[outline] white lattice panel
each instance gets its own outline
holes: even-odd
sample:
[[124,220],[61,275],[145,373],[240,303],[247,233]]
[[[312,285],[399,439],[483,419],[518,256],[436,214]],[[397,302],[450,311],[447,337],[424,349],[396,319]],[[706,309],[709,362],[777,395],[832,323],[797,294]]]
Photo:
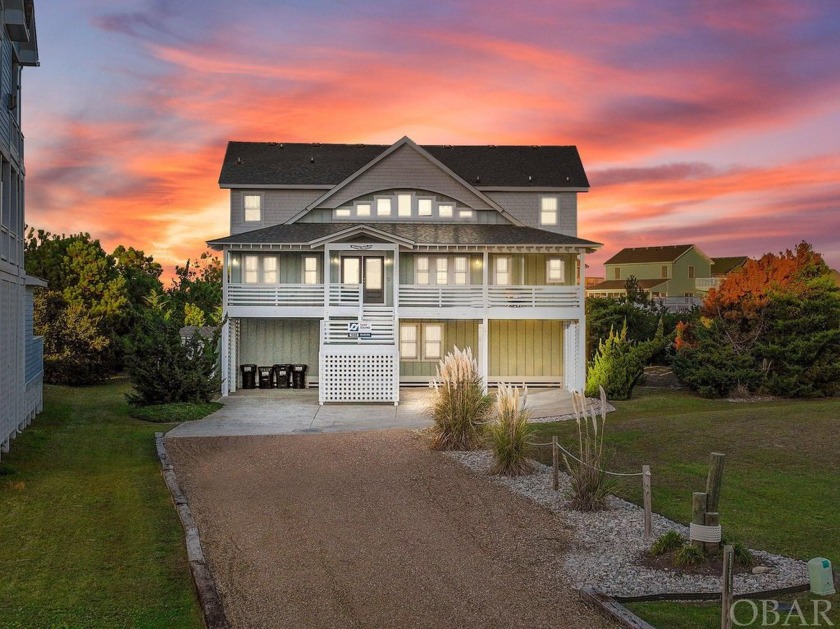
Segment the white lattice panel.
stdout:
[[321,403],[343,402],[347,403],[372,402],[398,402],[398,386],[399,358],[392,347],[366,353],[343,351],[328,351],[322,346],[319,369],[319,398]]

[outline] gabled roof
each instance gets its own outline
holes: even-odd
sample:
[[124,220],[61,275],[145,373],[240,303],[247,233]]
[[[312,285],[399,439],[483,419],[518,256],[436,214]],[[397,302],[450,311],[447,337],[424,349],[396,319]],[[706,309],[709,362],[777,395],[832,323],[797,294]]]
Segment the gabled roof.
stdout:
[[640,263],[671,262],[676,260],[695,246],[692,244],[677,245],[652,247],[627,248],[623,249],[603,264],[607,265]]
[[[337,185],[389,149],[392,145],[249,142],[230,141],[228,145],[219,179],[220,187],[280,185],[323,187]],[[476,146],[422,145],[423,149],[475,188],[492,187],[553,188],[588,188],[589,184],[576,146]]]
[[733,257],[713,257],[711,271],[713,275],[725,275],[744,265],[749,258],[746,256],[737,256]]
[[[613,290],[624,290],[626,286],[626,280],[607,280],[596,284],[586,287],[586,291]],[[667,282],[667,279],[641,279],[636,281],[641,289],[649,290]]]
[[487,224],[380,223],[369,225],[354,223],[294,223],[272,226],[208,241],[209,246],[218,249],[226,245],[285,244],[311,244],[344,232],[350,233],[359,228],[371,228],[413,244],[444,245],[563,245],[592,248],[601,247],[600,243],[529,227]]

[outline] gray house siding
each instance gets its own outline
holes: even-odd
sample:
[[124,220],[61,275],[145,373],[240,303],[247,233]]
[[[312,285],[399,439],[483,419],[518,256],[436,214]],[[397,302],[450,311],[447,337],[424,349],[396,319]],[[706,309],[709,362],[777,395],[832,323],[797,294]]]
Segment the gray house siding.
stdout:
[[456,179],[443,171],[409,146],[403,146],[379,162],[319,205],[319,207],[333,209],[341,206],[355,199],[381,190],[398,189],[429,191],[450,197],[473,209],[493,209],[490,205]]
[[[577,236],[577,192],[548,192],[544,193],[536,192],[517,191],[511,192],[488,191],[484,194],[525,225],[553,232]],[[541,196],[558,196],[558,225],[541,225],[539,221],[540,209],[540,200]]]
[[[324,193],[324,190],[261,190],[256,188],[244,190],[231,190],[231,235],[250,231],[274,225],[283,224]],[[249,194],[260,194],[262,198],[261,221],[245,222],[244,217],[244,196]]]

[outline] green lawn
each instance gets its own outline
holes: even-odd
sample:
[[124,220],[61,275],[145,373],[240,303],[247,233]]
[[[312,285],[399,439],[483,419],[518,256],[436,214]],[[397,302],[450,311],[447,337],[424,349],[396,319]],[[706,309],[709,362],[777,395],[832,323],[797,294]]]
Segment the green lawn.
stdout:
[[0,627],[202,627],[200,611],[193,592],[184,546],[182,530],[159,470],[154,444],[154,431],[166,431],[174,424],[151,424],[131,418],[124,396],[129,386],[124,382],[85,388],[45,386],[45,410],[14,442],[0,466]]
[[[617,410],[607,416],[606,441],[615,454],[608,468],[615,471],[638,471],[643,463],[652,465],[653,510],[684,524],[690,520],[692,491],[704,491],[710,451],[727,454],[720,507],[724,536],[755,548],[805,559],[821,556],[831,560],[836,572],[840,559],[840,399],[736,403],[703,399],[682,391],[664,391],[639,388],[631,401],[615,403]],[[658,602],[635,607],[638,613],[661,627],[688,628],[716,627],[714,611]],[[577,441],[575,422],[542,424],[536,437],[541,442],[558,433],[562,445],[575,452]],[[641,503],[641,484],[635,479],[621,481],[615,493],[636,503]],[[834,596],[832,620],[840,627],[840,596]],[[550,463],[550,453],[546,447],[541,453],[542,461]],[[712,622],[699,619],[705,612]]]

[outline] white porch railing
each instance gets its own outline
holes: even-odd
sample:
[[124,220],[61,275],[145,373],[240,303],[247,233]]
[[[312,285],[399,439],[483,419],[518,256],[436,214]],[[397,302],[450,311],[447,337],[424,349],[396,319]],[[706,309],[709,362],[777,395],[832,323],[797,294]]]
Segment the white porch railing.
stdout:
[[695,278],[695,286],[696,290],[707,291],[712,288],[718,288],[723,278],[711,277],[713,278]]
[[581,303],[581,291],[579,286],[544,286],[533,285],[529,286],[487,286],[488,300],[488,307],[530,308],[549,307],[579,307]]
[[459,286],[451,286],[443,285],[439,286],[419,285],[399,285],[399,302],[401,307],[421,307],[444,308],[448,307],[479,308],[484,307],[483,287],[479,285]]
[[227,300],[229,306],[305,306],[322,307],[324,302],[324,284],[228,284]]
[[361,285],[357,284],[345,284],[331,283],[329,286],[329,306],[346,306],[348,307],[359,306],[361,301]]

